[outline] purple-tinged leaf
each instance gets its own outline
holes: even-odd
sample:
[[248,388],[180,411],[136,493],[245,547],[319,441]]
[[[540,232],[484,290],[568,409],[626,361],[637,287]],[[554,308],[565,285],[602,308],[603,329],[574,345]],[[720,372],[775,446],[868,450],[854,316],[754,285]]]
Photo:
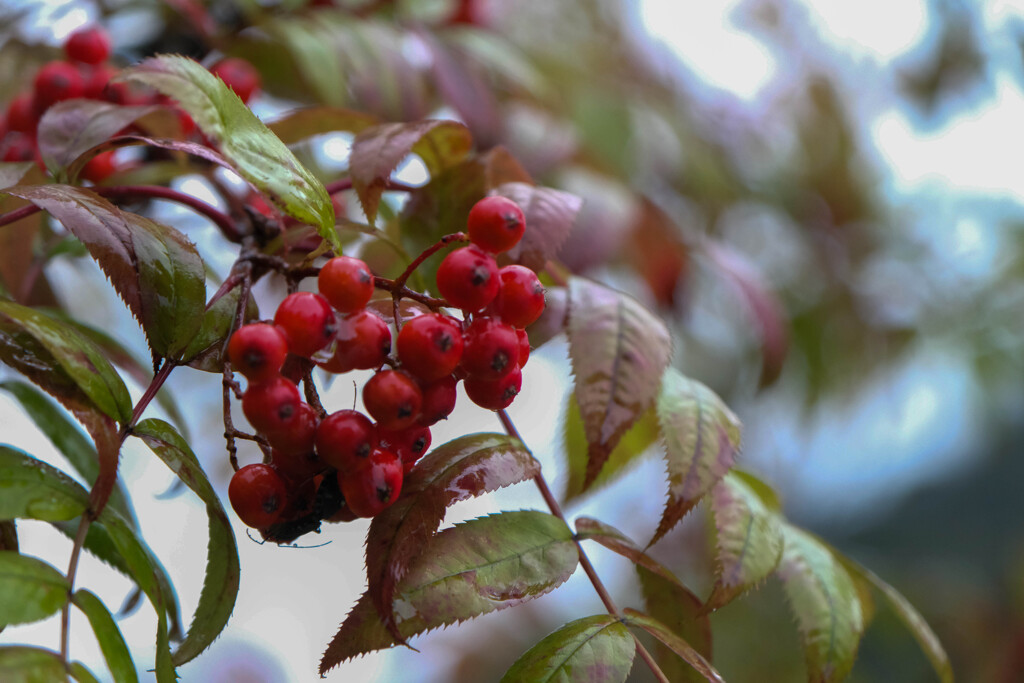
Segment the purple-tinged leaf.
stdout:
[[502,434],[476,434],[462,437],[435,448],[420,460],[404,481],[400,499],[374,518],[369,528],[367,540],[367,558],[368,593],[384,622],[392,630],[396,624],[392,603],[397,585],[436,531],[450,505],[531,478],[541,470],[539,464],[520,441]]
[[75,99],[56,103],[46,111],[40,119],[37,134],[38,147],[44,161],[49,169],[59,175],[74,160],[88,150],[114,136],[139,118],[158,110],[158,106],[123,106],[92,100]]
[[67,670],[63,661],[57,653],[45,649],[22,645],[5,645],[0,647],[0,679],[6,683],[37,683],[67,680]]
[[[682,584],[676,577],[665,571],[652,572],[644,565],[637,565],[646,612],[673,634],[687,643],[707,661],[712,659],[712,635],[709,617],[701,611],[702,604],[699,598]],[[680,683],[697,683],[706,679],[688,660],[683,661],[676,657],[673,649],[660,641],[653,651],[658,663],[670,680]]]
[[529,326],[527,330],[532,348],[538,348],[565,330],[568,314],[568,293],[565,287],[547,287],[545,294],[545,308],[539,319]]
[[[150,146],[191,155],[233,171],[235,170],[231,162],[218,152],[200,143],[170,138],[148,136],[137,134],[125,134],[109,140],[97,146],[94,151],[100,152],[123,147],[136,146]],[[77,176],[88,161],[86,157],[79,156],[68,166],[67,174],[72,177]],[[171,177],[178,177],[181,173],[180,169],[175,167]]]
[[205,302],[205,275],[202,261],[194,245],[178,230],[133,213],[125,212],[91,191],[62,185],[9,188],[8,193],[30,201],[51,214],[84,243],[130,310],[140,323],[154,352],[161,356],[178,358],[200,329]]
[[780,518],[771,501],[765,502],[746,477],[731,471],[713,487],[710,498],[710,507],[716,531],[716,582],[704,608],[709,612],[718,609],[766,579],[777,567],[781,559],[784,545]]
[[[26,305],[35,306],[57,307],[58,303],[49,283],[45,272],[38,272],[37,236],[44,224],[45,216],[39,212],[35,212],[0,229],[0,294]],[[23,200],[4,194],[3,190],[18,183],[39,184],[47,181],[35,162],[14,163],[0,163],[0,213],[6,213],[29,205]]]
[[338,131],[357,133],[379,123],[379,119],[367,113],[339,107],[315,106],[295,110],[268,124],[268,128],[287,145],[292,144],[319,135]]
[[456,111],[472,133],[479,147],[488,148],[500,139],[501,118],[494,90],[457,45],[443,42],[439,36],[426,31],[421,31],[417,34],[431,53],[431,64],[435,83],[443,99]]
[[627,607],[624,611],[624,622],[627,626],[640,628],[647,632],[686,662],[702,679],[711,683],[724,683],[722,676],[696,649],[658,620]]
[[96,595],[86,589],[80,589],[72,595],[72,601],[87,617],[114,680],[120,683],[136,683],[139,677],[122,634],[108,609]]
[[354,188],[369,222],[374,225],[380,198],[392,173],[401,161],[411,153],[417,154],[423,161],[432,177],[463,160],[468,154],[472,146],[472,139],[468,130],[464,125],[451,120],[426,120],[408,123],[389,123],[377,125],[360,132],[353,141],[349,165]]
[[739,451],[741,436],[740,422],[719,397],[704,385],[683,375],[673,368],[668,368],[663,376],[656,406],[666,457],[669,487],[666,507],[651,543],[655,543],[676,525],[731,468]]
[[383,622],[368,593],[364,594],[346,618],[325,652],[320,664],[321,675],[344,661],[369,652],[390,647],[407,638],[426,631],[466,620],[479,615],[517,605],[545,594],[565,582],[575,570],[579,556],[569,528],[558,518],[543,512],[526,510],[501,513],[472,520],[443,531],[428,540],[395,591],[393,606],[399,638],[393,636]]
[[35,166],[35,162],[29,161],[23,162],[0,162],[0,190],[13,186],[19,183],[28,173]]
[[606,614],[579,619],[566,624],[540,641],[520,657],[501,679],[501,683],[520,683],[526,681],[533,683],[622,683],[629,674],[636,651],[636,642],[618,617]]
[[617,444],[630,427],[651,405],[658,391],[659,381],[671,356],[671,339],[664,323],[627,295],[582,278],[572,278],[569,284],[568,338],[575,383],[575,394],[583,420],[588,447],[588,460],[583,486],[584,491],[593,483]]
[[509,182],[495,188],[494,193],[508,198],[517,203],[524,212],[526,227],[522,240],[504,255],[512,262],[522,264],[536,271],[542,270],[549,259],[554,258],[567,238],[582,206],[582,199],[575,195],[551,188],[534,186],[523,182]]
[[677,581],[674,575],[658,561],[651,557],[631,539],[617,529],[596,519],[585,517],[575,519],[578,540],[593,540],[608,549],[630,560],[635,564],[645,568],[651,572],[661,576],[666,580]]
[[776,571],[797,621],[808,670],[808,680],[812,683],[831,683],[845,680],[853,665],[864,627],[862,606],[857,589],[850,575],[829,548],[814,536],[783,522],[784,549],[782,559]]
[[13,551],[0,551],[0,628],[12,625],[29,623],[41,620],[59,611],[63,607],[71,585],[62,573],[51,565],[37,558],[19,554]]

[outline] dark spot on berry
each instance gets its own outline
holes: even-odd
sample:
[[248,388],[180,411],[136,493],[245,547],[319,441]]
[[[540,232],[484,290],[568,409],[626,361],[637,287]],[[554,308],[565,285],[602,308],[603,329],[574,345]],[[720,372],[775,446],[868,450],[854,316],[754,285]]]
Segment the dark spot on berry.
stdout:
[[397,414],[397,418],[405,418],[410,417],[413,413],[412,405],[407,402],[402,404],[398,407]]
[[507,354],[503,351],[500,351],[492,357],[491,368],[496,372],[500,372],[508,366],[509,358]]
[[506,388],[502,395],[503,400],[509,400],[514,398],[518,394],[518,390],[516,389],[514,385],[510,385],[510,386]]
[[446,333],[443,333],[435,339],[436,346],[443,352],[446,352],[453,347],[454,341],[451,335]]
[[257,369],[264,365],[266,361],[264,354],[256,350],[252,350],[244,355],[245,362],[251,369]]
[[278,417],[282,420],[287,420],[292,417],[295,411],[295,407],[290,404],[286,404],[281,406],[278,410]]
[[262,507],[265,512],[269,514],[274,512],[280,507],[280,502],[276,496],[272,495],[263,501]]
[[410,449],[413,453],[417,454],[421,453],[424,449],[426,445],[426,439],[423,435],[414,441],[411,445]]
[[334,337],[338,331],[338,327],[336,319],[332,319],[325,324],[323,330],[323,335],[325,339],[330,339]]
[[490,271],[484,266],[477,266],[472,270],[471,284],[475,287],[479,287],[485,285],[490,279]]
[[368,457],[370,454],[372,449],[369,443],[363,443],[357,447],[356,451],[356,455],[360,457]]
[[505,223],[506,227],[510,230],[516,230],[519,225],[519,220],[517,215],[513,212],[510,211],[503,214],[502,217]]
[[392,493],[392,487],[389,485],[384,485],[386,486],[376,488],[378,498],[382,503],[386,503],[390,500]]

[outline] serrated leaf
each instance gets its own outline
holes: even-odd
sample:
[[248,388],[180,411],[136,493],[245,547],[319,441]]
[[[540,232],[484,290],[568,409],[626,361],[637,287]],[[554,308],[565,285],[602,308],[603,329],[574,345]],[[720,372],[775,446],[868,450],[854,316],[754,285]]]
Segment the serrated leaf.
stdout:
[[617,617],[605,614],[582,618],[566,624],[540,641],[518,659],[501,679],[501,683],[520,683],[526,681],[533,683],[620,683],[625,680],[632,666],[636,650],[636,643],[628,630]]
[[19,183],[35,165],[35,162],[29,161],[24,162],[0,162],[0,190],[13,186]]
[[[663,571],[653,572],[641,563],[637,566],[646,612],[669,631],[687,643],[705,660],[710,661],[712,656],[712,633],[708,616],[702,612],[702,604],[699,598],[682,584],[675,576]],[[688,661],[682,661],[674,655],[674,650],[659,641],[654,653],[659,664],[670,680],[682,683],[690,683],[705,680],[705,676]]]
[[319,135],[338,131],[358,133],[380,122],[378,118],[366,113],[341,107],[315,106],[295,110],[268,124],[268,128],[287,145],[292,144]]
[[627,607],[624,611],[624,622],[627,626],[640,628],[652,635],[659,641],[682,659],[698,674],[705,680],[711,683],[724,683],[722,676],[697,650],[679,636],[674,633],[657,619]]
[[202,132],[216,144],[238,173],[265,194],[289,216],[317,227],[319,234],[340,252],[340,244],[334,229],[334,213],[330,198],[322,184],[222,81],[192,59],[174,55],[159,55],[121,72],[122,78],[146,84],[177,100],[182,109],[188,113]]
[[543,269],[548,260],[554,258],[567,237],[582,206],[582,199],[576,195],[556,189],[536,186],[521,182],[513,182],[500,185],[494,189],[494,193],[508,198],[517,203],[524,212],[526,225],[524,234],[519,243],[505,254],[512,262],[522,264],[536,271]]
[[[201,326],[198,332],[183,352],[182,360],[190,366],[203,371],[219,373],[223,370],[223,361],[222,354],[228,333],[234,323],[237,312],[240,294],[240,290],[236,287],[217,300],[204,313]],[[250,294],[247,304],[247,308],[243,317],[245,322],[256,320],[260,316],[255,301]]]
[[153,352],[165,357],[177,358],[199,330],[205,303],[205,275],[203,263],[194,245],[180,231],[136,214],[122,211],[105,199],[88,190],[62,185],[15,187],[6,192],[30,201],[48,212],[84,243],[115,289],[141,325]]
[[158,110],[158,106],[122,106],[94,100],[75,99],[56,103],[47,110],[40,119],[37,132],[37,141],[40,154],[49,169],[58,174],[66,169],[71,162],[94,146],[112,137],[141,117]]
[[6,683],[50,683],[67,680],[67,671],[63,662],[57,653],[40,648],[22,645],[0,646],[0,679]]
[[709,611],[720,608],[765,579],[775,570],[781,559],[784,545],[780,518],[744,479],[730,471],[712,488],[710,508],[716,531],[716,582],[704,608]]
[[0,628],[10,625],[30,623],[43,619],[61,610],[71,587],[66,578],[60,571],[40,559],[5,550],[0,552]]
[[[562,521],[547,513],[526,510],[502,513],[472,520],[442,531],[430,540],[397,587],[394,602],[398,632],[403,639],[438,627],[445,626],[493,611],[517,605],[549,592],[566,581],[578,564],[578,552],[569,529]],[[320,663],[321,675],[342,662],[365,653],[390,647],[398,642],[387,630],[368,594],[364,593],[347,617],[328,647]]]
[[374,224],[380,199],[392,172],[405,157],[412,153],[419,155],[432,177],[463,160],[471,149],[472,139],[468,129],[462,124],[448,120],[424,120],[407,123],[384,123],[361,131],[354,139],[351,150],[349,165],[354,188],[370,224]]
[[174,664],[178,667],[203,652],[223,630],[233,610],[240,582],[240,570],[237,546],[229,519],[196,457],[189,446],[171,426],[161,420],[152,418],[138,422],[131,433],[145,442],[160,458],[205,504],[209,521],[209,535],[204,583],[194,617],[185,638],[173,655]]
[[666,506],[651,544],[655,543],[678,523],[731,468],[739,451],[741,435],[739,421],[720,398],[704,385],[683,375],[673,368],[668,368],[662,378],[656,406],[665,451],[669,488]]
[[435,448],[420,460],[403,482],[401,497],[391,506],[373,518],[368,532],[366,561],[368,581],[368,593],[386,625],[392,630],[396,623],[391,609],[396,587],[437,529],[450,505],[531,478],[540,471],[540,466],[526,447],[518,440],[502,434],[475,434],[462,437]]
[[797,621],[808,670],[808,680],[812,683],[830,683],[844,680],[852,668],[864,627],[862,608],[857,590],[849,574],[827,546],[811,535],[783,522],[784,548],[782,559],[776,571]]
[[633,541],[620,531],[611,526],[593,518],[581,517],[574,520],[579,540],[593,540],[608,549],[630,560],[635,564],[643,567],[667,580],[677,581],[674,575],[660,563],[648,555]]
[[96,595],[85,589],[79,589],[72,597],[72,601],[88,618],[113,679],[119,683],[130,683],[138,681],[136,669],[122,634],[108,609]]
[[588,460],[583,486],[584,491],[593,483],[614,449],[628,429],[651,405],[657,393],[660,379],[671,355],[671,340],[665,324],[629,296],[585,279],[572,278],[569,285],[568,341],[575,382],[575,394],[583,420],[588,447]]

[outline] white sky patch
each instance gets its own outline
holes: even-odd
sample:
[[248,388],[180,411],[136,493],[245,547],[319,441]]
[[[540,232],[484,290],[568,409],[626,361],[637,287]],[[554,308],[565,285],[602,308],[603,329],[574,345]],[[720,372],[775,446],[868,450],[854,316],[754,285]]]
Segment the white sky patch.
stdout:
[[838,48],[852,52],[870,55],[884,61],[891,60],[908,50],[922,39],[928,27],[928,13],[924,0],[860,0],[854,3],[847,0],[803,0],[811,16],[826,38]]

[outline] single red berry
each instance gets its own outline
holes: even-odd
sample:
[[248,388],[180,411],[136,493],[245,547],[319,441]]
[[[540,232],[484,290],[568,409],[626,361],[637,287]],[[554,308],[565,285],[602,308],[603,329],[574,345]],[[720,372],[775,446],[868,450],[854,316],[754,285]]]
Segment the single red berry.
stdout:
[[464,383],[466,393],[473,402],[481,407],[492,410],[500,410],[508,407],[512,402],[521,389],[522,377],[520,369],[516,367],[512,372],[497,380],[487,380],[469,377]]
[[469,246],[454,250],[447,255],[439,266],[436,279],[438,290],[451,306],[470,312],[480,311],[494,300],[498,292],[499,286],[498,269],[493,257],[475,246]]
[[116,172],[118,169],[114,154],[114,150],[110,150],[99,154],[90,159],[82,168],[80,173],[81,177],[95,184],[101,183]]
[[524,328],[538,319],[545,309],[545,291],[539,279],[533,271],[521,265],[510,265],[499,269],[500,289],[491,308],[504,322],[518,328]]
[[14,98],[8,106],[7,113],[7,126],[8,130],[21,132],[33,136],[35,135],[38,123],[38,119],[33,110],[33,98],[31,93],[22,93]]
[[236,471],[229,484],[228,495],[233,508],[244,524],[256,528],[265,528],[277,522],[286,505],[288,496],[285,482],[271,466],[266,464],[250,464]]
[[279,430],[266,430],[265,435],[271,446],[286,455],[296,455],[310,453],[314,448],[319,419],[315,410],[305,402],[300,402],[295,415],[286,428]]
[[402,463],[398,456],[390,451],[378,449],[373,452],[366,463],[355,472],[345,473],[339,472],[339,484],[349,510],[358,516],[366,518],[375,516],[396,501],[401,491],[403,472]]
[[319,366],[330,372],[339,374],[358,369],[374,369],[381,366],[391,350],[391,331],[387,324],[378,316],[367,309],[355,313],[338,317],[335,345],[330,360],[318,362]]
[[271,454],[272,464],[280,475],[288,482],[294,485],[303,484],[329,468],[318,456],[312,447],[309,451],[289,454],[275,449]]
[[40,115],[56,102],[83,96],[85,90],[85,84],[81,71],[74,65],[68,62],[60,61],[53,61],[43,66],[38,72],[34,81],[34,97],[33,106],[35,115]]
[[7,162],[32,161],[37,158],[37,148],[34,139],[29,135],[15,131],[11,131],[0,140],[0,160]]
[[424,385],[422,389],[423,398],[421,406],[421,414],[418,424],[422,426],[430,426],[446,418],[453,411],[457,401],[457,379],[450,375]]
[[519,242],[525,232],[525,217],[520,207],[510,199],[500,196],[489,196],[477,202],[470,210],[467,223],[467,228],[470,239],[474,244],[489,252],[498,253],[510,249]]
[[393,370],[382,370],[368,380],[363,389],[363,402],[368,412],[377,422],[381,429],[396,431],[413,426],[419,417],[422,403],[422,393],[415,381],[405,372]]
[[261,80],[259,73],[248,61],[240,58],[228,58],[220,61],[210,68],[210,72],[217,76],[230,88],[235,92],[244,103],[248,103],[253,94],[260,88]]
[[404,430],[396,431],[389,431],[381,430],[378,434],[381,448],[388,450],[399,456],[403,463],[414,463],[428,451],[432,438],[429,428],[421,426],[415,426]]
[[518,364],[520,368],[524,367],[530,355],[531,351],[529,336],[524,329],[517,329],[516,331],[519,344],[519,351]]
[[321,460],[342,472],[352,471],[360,467],[360,463],[366,460],[378,443],[377,428],[367,417],[358,411],[346,409],[333,413],[322,420],[317,428],[315,441],[317,452]]
[[127,88],[127,84],[110,84],[110,80],[119,73],[116,69],[108,65],[99,65],[94,67],[82,69],[84,80],[83,97],[91,99],[104,100],[115,102],[119,94],[115,94],[112,98],[108,88],[112,89],[118,87],[124,92]]
[[513,370],[519,364],[519,340],[514,328],[507,324],[496,319],[481,317],[474,320],[466,330],[465,343],[461,366],[471,377],[490,380],[496,380]]
[[282,332],[273,325],[262,323],[252,323],[241,327],[233,333],[228,345],[228,357],[233,368],[252,381],[257,382],[272,378],[280,372],[288,352],[287,342]]
[[[333,523],[341,523],[350,522],[358,519],[358,515],[351,511],[347,504],[343,501],[339,509],[333,514],[325,519],[325,521]],[[340,477],[338,477],[339,482],[338,484],[340,489]]]
[[98,26],[89,26],[78,30],[71,34],[65,43],[64,48],[68,59],[93,65],[99,64],[108,59],[111,53],[111,45],[109,36],[105,30]]
[[321,294],[325,296],[334,308],[344,313],[351,313],[364,308],[374,293],[374,278],[367,264],[359,259],[347,256],[339,256],[329,260],[321,269],[318,278],[318,287]]
[[322,295],[308,292],[297,292],[287,296],[278,307],[274,317],[274,322],[285,335],[290,352],[307,358],[329,344],[334,337],[337,328],[335,315],[328,302]]
[[437,313],[416,316],[405,323],[398,334],[397,345],[398,357],[404,368],[424,381],[431,381],[451,374],[460,361],[464,344],[460,322],[448,316]]
[[296,421],[301,400],[297,386],[284,377],[276,376],[268,380],[250,385],[243,395],[242,402],[243,412],[252,426],[260,433],[279,432],[292,426]]

